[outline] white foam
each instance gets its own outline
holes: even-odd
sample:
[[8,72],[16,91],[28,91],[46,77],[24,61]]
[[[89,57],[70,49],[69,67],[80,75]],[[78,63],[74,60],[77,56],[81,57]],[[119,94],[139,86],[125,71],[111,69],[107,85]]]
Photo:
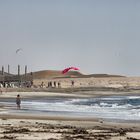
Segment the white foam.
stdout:
[[131,97],[127,97],[127,99],[140,99],[140,96],[129,96]]
[[[125,96],[123,97],[120,99],[125,101],[120,102],[116,100],[116,97],[109,98],[108,97],[109,101],[108,103],[107,98],[102,98],[84,99],[70,99],[64,100],[66,99],[58,100],[45,100],[41,101],[37,100],[29,101],[22,101],[22,108],[26,110],[26,109],[32,111],[32,110],[39,111],[45,111],[48,113],[49,111],[54,112],[63,112],[64,115],[66,114],[64,112],[68,112],[74,115],[78,112],[80,116],[81,115],[88,117],[88,116],[92,117],[109,118],[115,119],[132,120],[140,120],[140,105],[135,106],[127,103],[125,100],[130,99],[134,100],[140,98],[139,96]],[[10,101],[9,105],[13,104],[15,107],[15,102],[11,103]],[[2,104],[4,104],[5,103],[3,101]],[[5,102],[6,106],[7,104],[7,102]],[[112,99],[111,103],[110,100],[110,99]],[[9,113],[7,112],[2,112],[5,113]],[[88,101],[90,102],[88,105]],[[114,102],[113,100],[114,98]],[[1,111],[0,113],[1,115]]]
[[0,111],[0,114],[8,114],[8,111]]

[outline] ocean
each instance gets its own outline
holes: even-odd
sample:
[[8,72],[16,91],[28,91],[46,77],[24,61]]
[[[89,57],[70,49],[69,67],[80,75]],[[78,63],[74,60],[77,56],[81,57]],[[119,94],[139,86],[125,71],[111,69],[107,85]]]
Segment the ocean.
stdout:
[[132,96],[128,95],[130,96],[111,96],[92,98],[60,98],[62,97],[57,98],[51,97],[47,98],[34,98],[22,99],[21,105],[21,109],[19,110],[16,108],[15,99],[0,99],[0,106],[5,106],[3,107],[7,110],[1,111],[0,110],[0,114],[17,113],[38,114],[43,115],[47,114],[51,115],[68,116],[80,117],[93,118],[97,118],[95,117],[102,119],[116,121],[140,121],[140,96],[134,95],[136,96]]

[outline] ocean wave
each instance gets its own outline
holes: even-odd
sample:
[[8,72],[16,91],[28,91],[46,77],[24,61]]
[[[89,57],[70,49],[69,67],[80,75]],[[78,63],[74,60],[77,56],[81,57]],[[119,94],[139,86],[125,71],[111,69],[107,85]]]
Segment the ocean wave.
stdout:
[[140,99],[140,96],[128,96],[127,99]]
[[[139,97],[135,96],[123,96],[121,100],[116,100],[117,97],[112,96],[112,97],[105,98],[107,97],[100,98],[96,98],[74,99],[49,99],[26,100],[22,100],[21,107],[22,105],[22,109],[18,112],[26,111],[24,112],[28,111],[45,112],[49,113],[50,112],[58,113],[59,114],[64,115],[68,113],[73,115],[77,114],[81,116],[91,117],[110,118],[114,119],[133,120],[140,120],[140,106]],[[0,104],[8,106],[12,106],[12,105],[16,107],[15,101],[10,102],[6,102],[2,101],[4,102],[0,102]],[[119,98],[121,98],[120,95]]]

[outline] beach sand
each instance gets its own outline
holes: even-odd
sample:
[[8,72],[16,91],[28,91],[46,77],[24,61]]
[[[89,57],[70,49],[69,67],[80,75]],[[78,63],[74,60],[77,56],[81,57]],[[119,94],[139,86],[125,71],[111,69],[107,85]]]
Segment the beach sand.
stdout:
[[17,140],[15,139],[22,140],[27,140],[25,139],[32,140],[110,140],[108,139],[115,140],[136,140],[140,138],[140,128],[139,124],[124,124],[106,122],[94,121],[80,121],[76,120],[72,121],[66,120],[61,120],[57,119],[53,120],[35,120],[31,118],[27,120],[28,119],[16,119],[16,115],[14,119],[1,118],[0,123],[0,139],[10,139]]
[[48,82],[51,81],[53,83],[55,80],[57,84],[59,82],[61,83],[61,87],[64,88],[70,88],[72,85],[72,81],[74,81],[74,87],[85,87],[83,88],[88,87],[97,87],[102,88],[100,87],[109,88],[113,88],[124,89],[122,88],[129,89],[140,89],[140,77],[109,77],[105,78],[101,77],[99,78],[92,77],[88,78],[62,78],[46,79],[34,79],[34,85],[38,86],[41,85],[42,81],[44,83],[44,87],[47,87],[48,86]]
[[[9,139],[18,140],[110,140],[136,140],[140,139],[140,123],[138,122],[127,122],[119,123],[106,121],[96,118],[88,119],[90,118],[80,118],[57,116],[51,116],[47,115],[43,116],[36,114],[34,117],[31,113],[30,115],[22,113],[23,114],[0,114],[0,139],[3,140]],[[123,94],[121,95],[128,94],[133,94],[130,92],[124,92],[100,91],[91,91],[86,92],[87,94],[85,95],[85,92],[79,92],[79,91],[76,93],[64,93],[42,92],[20,92],[20,94],[22,98],[55,97],[80,97],[94,97],[106,95]],[[15,98],[18,93],[19,95],[19,92],[3,92],[0,96],[2,98]],[[5,109],[1,107],[2,111]]]

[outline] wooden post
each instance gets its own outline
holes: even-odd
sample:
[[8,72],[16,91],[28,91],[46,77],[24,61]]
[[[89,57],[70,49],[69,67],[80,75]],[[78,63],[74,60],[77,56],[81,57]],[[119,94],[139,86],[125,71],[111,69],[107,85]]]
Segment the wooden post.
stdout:
[[24,81],[27,82],[27,65],[25,65],[25,72]]
[[20,76],[20,65],[18,65],[18,76]]
[[21,82],[20,71],[20,65],[18,65],[18,76],[19,88],[21,86]]
[[27,74],[27,64],[25,67],[25,77]]
[[2,76],[3,74],[2,79],[3,79],[2,82],[3,86],[5,86],[5,81],[4,70],[4,66],[2,66]]
[[10,74],[10,65],[8,65],[8,74]]
[[2,75],[4,75],[4,66],[2,66]]

